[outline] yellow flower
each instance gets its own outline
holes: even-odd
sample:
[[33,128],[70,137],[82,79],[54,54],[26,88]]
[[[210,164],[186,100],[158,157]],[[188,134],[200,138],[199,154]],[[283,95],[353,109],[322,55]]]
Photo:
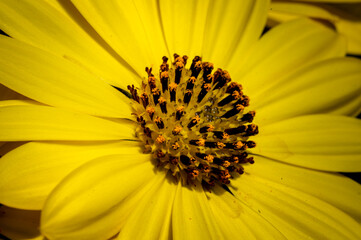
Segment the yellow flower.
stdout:
[[281,22],[289,21],[301,17],[308,17],[318,21],[321,21],[333,28],[347,39],[347,52],[350,54],[354,54],[361,55],[361,0],[306,0],[298,1],[290,0],[286,1],[282,0],[272,0],[270,7],[267,25],[274,26]]
[[[41,211],[41,233],[48,239],[222,239],[358,239],[361,233],[360,185],[336,172],[359,172],[361,168],[361,123],[354,116],[360,113],[361,61],[344,57],[346,48],[344,39],[322,24],[306,19],[299,19],[279,25],[260,38],[267,17],[268,1],[76,1],[30,1],[0,1],[0,28],[13,38],[0,36],[0,84],[33,100],[9,100],[0,102],[0,142],[27,142],[5,154],[0,160],[0,203],[5,205],[1,219],[18,219],[16,209]],[[159,117],[191,116],[186,106],[173,106],[174,116],[170,104],[164,105],[171,98],[165,94],[158,105],[145,106],[128,98],[128,86],[135,100],[144,92],[160,97],[163,91],[149,86],[159,83],[160,77],[177,79],[175,71],[157,73],[163,56],[172,57],[173,53],[185,54],[191,58],[187,61],[179,59],[169,68],[189,69],[192,57],[197,56],[228,72],[222,72],[224,78],[242,84],[243,90],[236,94],[218,95],[222,90],[213,90],[213,86],[198,84],[198,97],[204,89],[221,98],[212,98],[217,104],[228,96],[234,97],[234,107],[214,109],[210,111],[238,111],[235,116],[226,115],[229,122],[218,125],[207,122],[199,108],[203,104],[190,101],[190,106],[195,109],[189,122],[164,121]],[[229,154],[230,145],[236,151],[254,157],[255,164],[243,163],[241,154],[219,164],[219,154]],[[238,115],[256,110],[254,124],[237,123]],[[174,152],[192,148],[195,155],[182,164]],[[260,134],[249,138],[257,144],[247,143],[248,135],[241,128],[246,125],[253,133],[258,127]],[[242,136],[234,137],[231,132],[218,126],[240,127]],[[207,174],[213,174],[215,184],[203,185],[196,179],[207,180]],[[146,114],[154,114],[154,122],[140,119]],[[231,170],[231,166],[242,166],[244,175]],[[146,127],[153,133],[158,127],[161,134],[149,137]],[[155,161],[166,154],[170,157],[168,162]],[[209,144],[207,134],[220,137]],[[212,81],[217,78],[215,72],[204,77]],[[178,96],[188,93],[182,76],[183,90]],[[154,151],[171,145],[164,153]],[[196,142],[183,141],[186,136]],[[175,82],[169,90],[178,89]],[[205,127],[199,138],[201,124]],[[194,169],[186,168],[198,164]],[[144,71],[146,66],[149,79]]]

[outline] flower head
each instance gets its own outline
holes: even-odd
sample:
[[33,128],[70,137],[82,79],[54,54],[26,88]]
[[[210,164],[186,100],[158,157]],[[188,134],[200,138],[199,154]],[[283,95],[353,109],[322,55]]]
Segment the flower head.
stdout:
[[331,236],[337,239],[357,239],[361,234],[359,199],[360,185],[334,172],[361,171],[360,147],[361,126],[359,120],[351,118],[360,112],[361,64],[359,60],[345,57],[345,40],[323,25],[307,19],[300,19],[279,25],[260,38],[267,17],[268,1],[100,1],[75,1],[70,2],[24,1],[4,1],[0,3],[0,27],[12,37],[0,37],[0,83],[29,99],[0,101],[0,141],[17,143],[0,158],[0,202],[6,206],[0,219],[9,219],[13,208],[41,211],[40,232],[49,239],[271,239],[327,238]]

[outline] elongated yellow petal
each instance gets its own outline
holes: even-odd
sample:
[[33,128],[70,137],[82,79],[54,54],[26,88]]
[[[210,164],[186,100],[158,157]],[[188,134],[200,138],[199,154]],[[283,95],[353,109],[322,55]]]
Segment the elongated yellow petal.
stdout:
[[87,141],[98,140],[109,140],[134,139],[134,131],[132,122],[125,120],[121,123],[117,123],[107,120],[86,115],[70,112],[63,110],[50,107],[38,106],[9,106],[0,108],[0,141],[16,141],[39,140],[83,140]]
[[279,79],[290,75],[300,69],[304,67],[326,59],[342,56],[345,54],[345,44],[344,39],[339,36],[334,32],[321,24],[312,21],[308,19],[301,19],[294,21],[285,23],[272,29],[262,37],[249,53],[245,56],[246,62],[240,62],[230,70],[232,78],[239,82],[243,85],[247,95],[251,96],[257,94],[258,88],[264,85],[271,84]]
[[[52,193],[47,200],[41,216],[41,229],[43,234],[50,239],[108,239],[113,236],[120,230],[122,209],[122,202],[138,191],[149,182],[156,183],[151,179],[155,179],[155,175],[153,171],[153,165],[150,161],[150,155],[144,154],[137,154],[133,155],[114,155],[96,159],[87,163],[80,168],[68,175]],[[137,204],[141,202],[132,202]]]
[[310,115],[290,119],[262,127],[262,132],[253,139],[257,142],[257,147],[252,150],[255,153],[289,163],[304,167],[328,171],[345,172],[357,172],[361,171],[361,120],[342,116],[330,115]]
[[40,222],[40,211],[31,211],[12,208],[2,205],[0,207],[0,227],[1,231],[0,233],[11,239],[30,239],[38,237],[40,234],[39,228]]
[[[267,220],[276,228],[289,239],[328,239],[331,235],[333,239],[359,239],[361,232],[361,225],[343,212],[329,204],[317,198],[279,183],[270,181],[269,179],[264,179],[255,175],[246,173],[231,183],[235,187],[231,189],[235,196],[256,211]],[[307,178],[307,174],[303,177]]]
[[172,219],[173,237],[175,240],[182,239],[223,239],[220,229],[211,213],[207,203],[207,198],[201,186],[198,184],[197,188],[188,188],[183,186],[179,187],[176,194],[174,203],[173,208]]
[[67,58],[89,71],[102,78],[110,84],[125,88],[129,84],[140,81],[135,79],[131,69],[117,61],[118,56],[113,56],[106,51],[101,45],[101,39],[88,25],[82,26],[78,24],[87,23],[79,16],[71,16],[65,15],[66,11],[60,11],[45,1],[41,0],[37,1],[27,0],[22,1],[0,1],[0,28],[14,38],[18,39],[31,44],[62,57]]
[[140,76],[144,76],[144,68],[152,64],[157,64],[161,63],[161,57],[167,54],[162,34],[161,25],[159,21],[158,10],[156,1],[125,1],[103,1],[99,0],[95,1],[83,1],[71,0],[81,13],[92,26],[111,47],[135,69]]
[[129,117],[131,113],[130,107],[128,105],[129,99],[109,85],[83,69],[71,62],[39,49],[7,37],[0,37],[0,72],[2,76],[0,82],[6,86],[26,96],[46,104],[69,109],[93,115],[97,115],[109,117]]
[[135,208],[134,208],[122,227],[117,239],[137,239],[141,240],[156,239],[161,239],[166,240],[172,238],[171,217],[174,199],[177,187],[178,185],[161,175],[165,173],[159,172],[157,178],[161,179],[161,182],[154,184],[147,192],[144,197],[140,200]]
[[254,165],[246,168],[247,174],[258,176],[266,180],[266,179],[289,187],[311,195],[331,204],[332,205],[348,214],[359,222],[361,222],[361,210],[359,206],[360,198],[359,194],[361,191],[361,185],[346,177],[340,174],[322,172],[296,166],[294,166],[280,162],[271,160],[258,156]]
[[54,142],[50,143],[40,142],[32,142],[25,144],[3,156],[0,160],[0,173],[1,177],[0,186],[0,202],[6,205],[23,209],[41,209],[48,195],[59,182],[69,173],[83,164],[93,159],[107,155],[118,154],[140,154],[140,147],[137,142],[119,142],[77,143],[64,143]]
[[[352,3],[361,2],[361,0],[301,0],[304,2],[318,2],[333,3]],[[288,0],[291,1],[299,1],[297,0]]]
[[338,59],[331,59],[302,69],[288,77],[261,87],[254,97],[252,95],[252,107],[257,110],[257,119],[259,123],[264,125],[289,118],[302,115],[322,113],[330,113],[344,115],[357,116],[361,110],[361,61],[353,58],[340,58]]
[[[347,52],[353,54],[361,54],[361,27],[360,4],[319,4],[323,1],[319,1],[320,3],[316,3],[298,2],[293,2],[273,1],[269,11],[269,24],[272,25],[282,22],[301,17],[310,17],[310,18],[326,20],[335,27],[338,32],[347,38]],[[339,1],[339,3],[346,3],[346,1]],[[361,1],[353,1],[353,3],[360,2]]]
[[206,192],[208,200],[209,210],[213,213],[213,217],[222,231],[223,236],[222,239],[285,239],[285,237],[269,222],[260,215],[258,211],[256,211],[237,199],[232,195],[219,186],[215,186],[212,190],[212,192]]
[[226,1],[212,1],[208,9],[207,19],[204,32],[203,56],[206,61],[210,61],[217,65],[228,69],[228,65],[231,59],[238,64],[245,54],[245,53],[259,38],[263,30],[266,20],[266,15],[269,5],[269,0],[244,0],[240,1],[236,0]]
[[159,5],[161,18],[164,29],[164,34],[170,54],[177,53],[183,55],[187,55],[192,59],[195,55],[202,56],[202,48],[204,41],[205,28],[209,5],[210,1],[206,0],[196,1],[189,0],[181,1],[173,1],[161,0]]

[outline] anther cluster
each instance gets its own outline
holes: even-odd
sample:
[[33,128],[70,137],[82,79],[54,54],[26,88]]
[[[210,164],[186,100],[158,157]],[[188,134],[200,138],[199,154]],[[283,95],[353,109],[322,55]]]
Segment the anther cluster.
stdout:
[[247,149],[255,147],[255,142],[248,140],[250,136],[256,135],[258,131],[258,126],[252,123],[255,111],[245,111],[249,105],[249,97],[243,94],[241,85],[232,81],[229,72],[219,69],[213,72],[213,63],[203,62],[201,57],[195,56],[188,70],[186,66],[188,58],[174,54],[174,61],[169,69],[168,58],[164,57],[158,74],[154,75],[151,68],[146,68],[148,78],[143,81],[141,89],[137,89],[133,86],[127,86],[132,95],[134,114],[139,124],[137,135],[145,143],[145,151],[152,154],[158,163],[158,167],[168,170],[172,175],[186,184],[195,184],[199,182],[206,186],[212,186],[217,182],[221,184],[228,184],[234,172],[242,174],[244,170],[242,165],[254,162],[253,157],[248,156]]

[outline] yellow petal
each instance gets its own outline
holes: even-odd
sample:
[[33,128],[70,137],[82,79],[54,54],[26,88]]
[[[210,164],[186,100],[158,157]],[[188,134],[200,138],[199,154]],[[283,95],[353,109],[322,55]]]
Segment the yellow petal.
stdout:
[[233,59],[234,63],[239,63],[243,58],[246,52],[259,38],[263,30],[266,20],[266,13],[269,7],[269,0],[260,0],[256,1],[252,0],[244,0],[240,1],[236,0],[231,1],[214,1],[209,5],[206,24],[204,32],[203,51],[204,60],[213,62],[217,66],[228,69],[229,62]]
[[0,238],[1,234],[11,239],[26,239],[35,238],[40,235],[39,229],[40,221],[40,211],[35,211],[23,210],[9,207],[2,205],[0,207]]
[[257,93],[259,87],[267,84],[271,84],[279,79],[290,75],[303,67],[327,59],[345,55],[345,44],[344,39],[339,36],[331,30],[321,24],[312,21],[308,19],[300,19],[298,20],[279,25],[268,32],[257,42],[247,56],[245,56],[246,62],[241,62],[235,67],[233,72],[230,72],[232,77],[243,85],[247,95],[251,96]]
[[144,75],[144,68],[152,64],[160,65],[162,61],[161,57],[168,54],[165,47],[160,21],[159,22],[158,7],[156,1],[138,1],[135,3],[132,1],[91,1],[82,1],[72,0],[74,4],[81,13],[92,26],[111,47],[129,64],[133,67],[140,76]]
[[0,100],[4,100],[17,99],[27,99],[26,97],[12,90],[1,84],[0,85]]
[[205,27],[209,5],[209,0],[194,1],[190,0],[180,1],[171,1],[163,0],[159,2],[160,12],[163,28],[164,26],[164,34],[170,54],[176,53],[182,55],[188,55],[191,61],[195,55],[202,56],[202,48],[204,41],[204,36],[206,29]]
[[281,161],[299,166],[327,171],[344,172],[357,172],[361,171],[361,120],[343,116],[329,115],[307,115],[286,120],[262,127],[259,135],[252,139],[257,142],[257,146],[252,152]]
[[173,207],[172,219],[172,223],[173,237],[175,240],[182,239],[224,239],[219,226],[216,224],[216,220],[211,212],[207,203],[208,200],[200,184],[195,188],[193,187],[191,188],[180,186],[177,191]]
[[357,116],[361,110],[361,61],[353,58],[340,58],[327,60],[302,69],[291,75],[278,81],[260,87],[257,93],[251,97],[253,103],[252,107],[257,110],[257,119],[259,123],[266,124],[301,115],[323,113],[330,113],[344,115]]
[[[113,236],[119,231],[121,223],[122,202],[135,193],[145,187],[151,187],[147,183],[151,182],[154,186],[155,175],[153,171],[154,166],[150,161],[150,155],[146,154],[136,154],[134,155],[114,155],[93,160],[74,171],[64,179],[52,193],[47,200],[43,209],[41,219],[41,229],[43,234],[50,239],[108,239]],[[139,204],[139,201],[132,203]]]
[[[301,1],[308,2],[318,2],[333,3],[352,3],[361,2],[361,0],[303,0]],[[298,0],[288,0],[291,1],[300,1]]]
[[[132,211],[128,218],[125,221],[125,225],[122,227],[117,239],[142,239],[146,240],[151,239],[171,239],[172,230],[171,227],[172,211],[175,193],[178,185],[164,177],[164,173],[159,171],[157,178],[161,179],[161,182],[153,185],[146,193],[140,201],[139,199],[137,206]],[[134,202],[137,199],[133,199]]]
[[348,214],[360,223],[361,221],[361,210],[359,206],[361,187],[361,185],[347,177],[340,174],[322,172],[282,163],[281,162],[269,160],[262,157],[258,156],[254,165],[246,168],[247,174],[253,175],[284,185],[311,195],[332,205]]
[[0,107],[13,106],[35,106],[33,105],[38,106],[36,105],[45,106],[40,103],[32,100],[23,99],[25,100],[4,100],[0,101]]
[[209,210],[214,214],[213,216],[222,231],[223,237],[220,239],[285,239],[285,237],[269,222],[265,219],[257,212],[239,200],[219,186],[215,186],[212,190],[212,192],[206,192],[208,199]]
[[129,117],[131,113],[130,107],[128,105],[129,99],[109,85],[102,81],[98,78],[71,62],[39,49],[7,37],[0,37],[0,62],[1,66],[0,70],[1,76],[0,82],[6,86],[26,96],[46,104],[69,109],[89,114],[110,117]]
[[140,147],[137,142],[126,142],[113,142],[109,143],[105,142],[87,143],[63,143],[55,142],[51,143],[39,142],[31,142],[23,145],[8,153],[0,159],[0,173],[1,177],[0,186],[0,202],[8,206],[24,209],[41,209],[48,195],[61,180],[69,173],[83,164],[93,159],[107,155],[118,154],[135,154],[140,153]]
[[138,81],[130,68],[123,64],[124,61],[118,61],[119,57],[104,50],[108,47],[103,46],[102,40],[97,34],[83,19],[76,10],[70,9],[61,11],[45,1],[41,0],[37,1],[26,0],[24,1],[0,1],[0,28],[12,37],[23,41],[55,54],[73,61],[80,66],[100,77],[110,84],[121,87],[126,88],[127,85]]
[[[313,3],[291,2],[283,2],[273,1],[269,11],[269,21],[272,25],[300,17],[309,17],[317,19],[322,19],[328,21],[333,25],[334,25],[338,32],[345,36],[347,39],[347,52],[353,54],[361,54],[361,27],[360,4],[328,4],[330,5]],[[339,3],[344,3],[347,1],[339,1]],[[353,3],[360,2],[361,1],[353,1]]]
[[[361,225],[343,212],[329,204],[319,199],[287,186],[247,173],[232,181],[233,188],[231,188],[234,195],[249,206],[272,224],[276,228],[289,239],[328,239],[331,235],[333,239],[358,239],[361,234]],[[307,174],[303,177],[307,178]]]
[[50,107],[38,106],[8,106],[0,108],[0,141],[16,141],[39,140],[84,140],[88,141],[97,140],[107,140],[134,139],[134,129],[131,121],[124,120],[119,123],[90,116],[71,112]]

